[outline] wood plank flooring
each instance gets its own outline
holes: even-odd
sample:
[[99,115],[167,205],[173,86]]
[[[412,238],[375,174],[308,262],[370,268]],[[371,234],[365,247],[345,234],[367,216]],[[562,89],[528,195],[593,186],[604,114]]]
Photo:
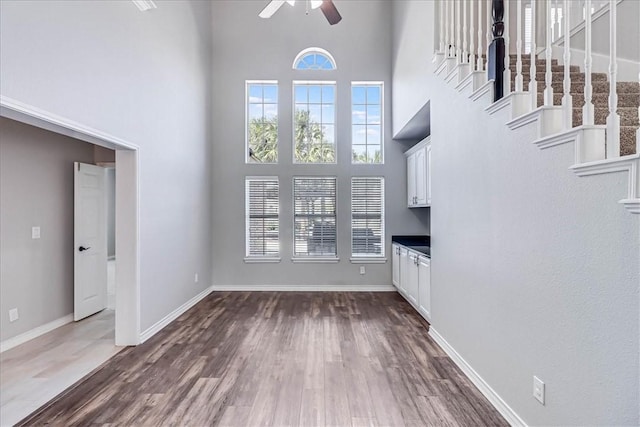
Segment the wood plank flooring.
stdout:
[[504,426],[506,422],[435,343],[427,335],[428,325],[397,293],[333,293],[219,292],[212,294],[142,345],[123,350],[93,373],[23,421],[20,425],[70,425],[289,426]]

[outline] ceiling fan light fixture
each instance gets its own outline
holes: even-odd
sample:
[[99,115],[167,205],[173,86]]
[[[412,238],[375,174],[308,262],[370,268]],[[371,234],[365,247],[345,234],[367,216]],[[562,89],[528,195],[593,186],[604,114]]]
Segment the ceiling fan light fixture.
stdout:
[[323,1],[324,0],[310,0],[311,9],[316,9],[320,7],[322,5]]
[[295,4],[295,0],[286,0],[286,1],[289,5],[294,6]]

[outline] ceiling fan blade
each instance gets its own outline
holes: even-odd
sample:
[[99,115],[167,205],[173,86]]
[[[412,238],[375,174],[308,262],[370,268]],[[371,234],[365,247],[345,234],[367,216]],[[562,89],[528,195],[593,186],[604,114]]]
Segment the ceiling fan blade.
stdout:
[[259,14],[258,16],[262,18],[270,18],[285,2],[285,0],[271,0],[266,6]]
[[320,8],[326,18],[330,24],[330,25],[334,25],[341,21],[342,18],[337,9],[331,0],[324,0],[320,6]]

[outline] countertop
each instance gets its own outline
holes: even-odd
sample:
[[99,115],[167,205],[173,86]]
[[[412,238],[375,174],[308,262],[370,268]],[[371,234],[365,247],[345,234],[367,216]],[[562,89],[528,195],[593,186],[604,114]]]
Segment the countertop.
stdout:
[[426,235],[400,235],[396,236],[392,236],[392,242],[399,244],[429,257],[430,257],[430,236]]

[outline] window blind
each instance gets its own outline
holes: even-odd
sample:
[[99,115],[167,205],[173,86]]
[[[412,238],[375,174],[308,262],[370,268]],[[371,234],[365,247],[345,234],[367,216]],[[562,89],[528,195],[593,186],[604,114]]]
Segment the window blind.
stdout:
[[352,190],[351,204],[352,218],[351,222],[352,242],[352,256],[357,257],[379,257],[384,256],[384,179],[380,177],[353,177],[351,186]]
[[294,256],[337,256],[336,233],[336,178],[301,178],[294,178]]
[[279,182],[277,178],[246,178],[246,255],[252,257],[273,257],[279,255]]

